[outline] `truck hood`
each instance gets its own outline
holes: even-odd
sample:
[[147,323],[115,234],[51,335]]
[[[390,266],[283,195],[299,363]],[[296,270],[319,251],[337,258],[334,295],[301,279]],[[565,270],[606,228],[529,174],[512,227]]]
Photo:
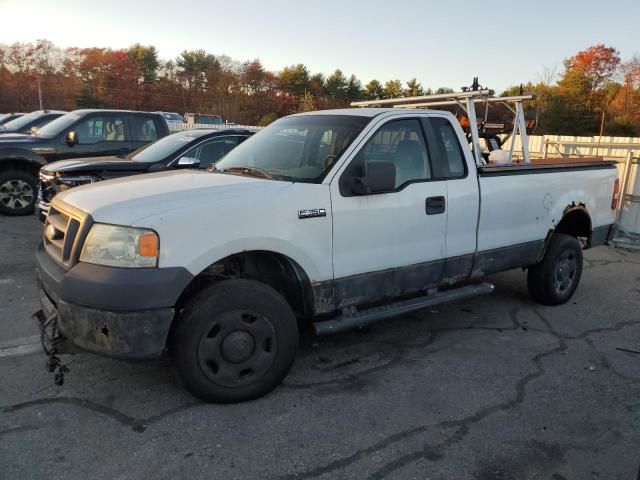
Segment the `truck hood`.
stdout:
[[144,218],[161,215],[176,210],[187,208],[194,205],[214,207],[224,200],[239,199],[243,203],[256,194],[263,196],[291,185],[291,182],[275,181],[244,176],[189,170],[162,172],[115,179],[78,187],[62,192],[54,198],[53,205],[61,201],[88,213],[98,222],[126,225],[135,225]]
[[43,139],[29,134],[11,133],[4,133],[0,129],[0,148],[8,145],[6,144],[18,144],[20,145],[36,143],[42,143]]
[[143,172],[148,170],[150,164],[141,162],[137,162],[127,159],[114,156],[99,157],[63,160],[53,162],[43,167],[42,171],[49,174],[73,175],[77,174],[98,173],[105,171],[126,171]]

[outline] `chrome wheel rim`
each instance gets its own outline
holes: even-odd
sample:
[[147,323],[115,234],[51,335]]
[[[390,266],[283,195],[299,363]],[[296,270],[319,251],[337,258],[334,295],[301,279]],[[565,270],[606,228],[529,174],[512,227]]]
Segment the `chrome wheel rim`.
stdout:
[[24,180],[8,180],[0,185],[0,202],[4,206],[10,209],[17,210],[27,207],[33,203],[35,195],[32,186]]
[[198,361],[201,369],[210,380],[219,385],[232,388],[245,386],[258,380],[268,371],[275,360],[277,352],[277,341],[274,326],[266,317],[249,310],[237,310],[220,315],[210,323],[206,331],[201,338],[198,347]]
[[561,294],[565,294],[573,285],[577,271],[577,257],[573,251],[565,251],[559,258],[554,272],[553,283],[553,287],[556,293]]

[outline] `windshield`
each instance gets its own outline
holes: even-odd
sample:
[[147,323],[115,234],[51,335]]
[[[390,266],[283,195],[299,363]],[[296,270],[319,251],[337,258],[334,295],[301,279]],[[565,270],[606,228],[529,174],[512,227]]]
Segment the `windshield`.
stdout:
[[303,115],[280,119],[232,150],[216,164],[216,169],[220,171],[243,168],[259,170],[268,174],[275,179],[314,183],[322,181],[324,176],[370,120],[370,117],[338,115]]
[[51,138],[56,136],[82,117],[72,112],[64,115],[52,121],[41,128],[37,131],[37,136],[42,137]]
[[176,152],[180,149],[188,144],[195,139],[202,135],[195,135],[187,131],[175,133],[165,137],[142,148],[128,155],[128,159],[138,162],[153,162],[158,161]]
[[34,120],[42,116],[42,112],[32,112],[32,113],[25,115],[19,117],[9,121],[2,125],[0,129],[6,129],[19,130]]

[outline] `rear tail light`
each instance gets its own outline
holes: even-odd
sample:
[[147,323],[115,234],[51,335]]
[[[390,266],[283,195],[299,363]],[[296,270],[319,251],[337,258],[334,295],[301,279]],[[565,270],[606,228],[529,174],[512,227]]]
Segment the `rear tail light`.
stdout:
[[613,210],[617,209],[620,198],[620,183],[619,179],[616,179],[614,185],[613,196],[612,194],[611,209],[614,209]]

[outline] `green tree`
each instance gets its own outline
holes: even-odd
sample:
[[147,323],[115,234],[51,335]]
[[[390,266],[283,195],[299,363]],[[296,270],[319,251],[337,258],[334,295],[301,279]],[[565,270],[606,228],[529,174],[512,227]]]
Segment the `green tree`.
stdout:
[[362,85],[360,81],[352,74],[349,78],[346,88],[346,100],[350,102],[357,101],[361,99],[363,94],[362,89]]
[[382,84],[378,80],[374,79],[367,83],[364,87],[364,97],[368,100],[375,100],[383,98],[384,94],[384,89]]
[[410,97],[416,96],[420,96],[424,95],[424,90],[421,84],[417,80],[415,77],[407,82],[407,87],[405,90],[405,96]]
[[398,98],[403,96],[403,92],[402,83],[400,80],[389,80],[384,84],[383,95],[384,98]]
[[292,95],[302,97],[310,87],[310,75],[308,69],[302,64],[299,64],[286,67],[280,72],[279,77],[281,88],[283,91]]
[[328,95],[339,101],[345,101],[347,97],[348,82],[346,78],[340,69],[336,69],[334,73],[333,73],[327,78],[325,86]]
[[317,97],[324,95],[326,93],[325,84],[325,76],[321,73],[317,73],[312,75],[310,79],[310,90],[313,95]]
[[136,64],[140,73],[142,82],[147,83],[151,83],[156,81],[160,64],[157,49],[153,46],[144,46],[138,43],[136,43],[128,49],[128,55]]

